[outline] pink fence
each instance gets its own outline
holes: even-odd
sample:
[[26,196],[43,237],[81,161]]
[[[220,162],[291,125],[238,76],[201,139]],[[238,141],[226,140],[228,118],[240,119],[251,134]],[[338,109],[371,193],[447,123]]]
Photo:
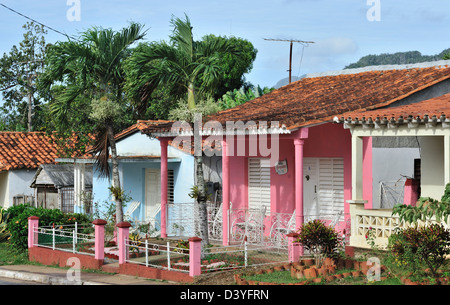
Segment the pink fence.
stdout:
[[[93,235],[95,242],[93,246],[95,253],[88,255],[78,251],[76,254],[72,247],[60,247],[56,248],[53,242],[53,247],[40,244],[39,237],[43,228],[39,228],[39,217],[32,216],[28,220],[28,243],[30,260],[39,262],[45,264],[56,264],[64,266],[69,257],[77,256],[81,262],[81,268],[97,269],[101,269],[104,264],[105,253],[104,244],[104,238],[106,221],[99,219],[93,221],[95,232]],[[119,273],[145,277],[185,282],[192,282],[195,276],[199,276],[202,272],[202,256],[201,239],[197,237],[193,237],[189,239],[189,248],[187,252],[189,267],[189,272],[185,273],[175,270],[162,270],[158,268],[131,263],[129,259],[131,245],[129,240],[131,223],[126,222],[117,223],[118,233],[117,245],[118,249]],[[288,234],[288,252],[289,262],[297,262],[303,253],[302,248],[296,241],[297,235],[294,233]],[[70,245],[73,241],[67,240],[68,236],[64,236],[66,243]]]
[[[104,238],[106,221],[99,219],[92,221],[95,229],[94,238],[94,256],[77,253],[70,247],[55,247],[55,241],[52,246],[45,246],[39,243],[39,235],[43,232],[39,225],[39,218],[35,216],[28,217],[28,240],[29,256],[30,260],[39,262],[45,264],[53,264],[64,265],[63,261],[67,260],[67,256],[76,256],[81,259],[81,268],[92,268],[94,265],[99,267],[94,269],[100,269],[104,264],[105,251],[104,250]],[[181,275],[177,271],[159,272],[153,272],[151,267],[139,266],[130,266],[134,264],[126,263],[129,256],[129,229],[132,225],[127,222],[122,222],[117,224],[118,232],[118,240],[117,244],[119,251],[118,255],[119,265],[119,273],[129,274],[130,272],[134,275],[138,274],[149,277],[186,282],[192,281],[193,277],[201,274],[201,239],[197,237],[189,238],[189,276]],[[71,241],[65,236],[65,242],[70,245],[76,243]],[[73,240],[77,238],[74,233]],[[55,236],[53,236],[53,241],[55,240]]]

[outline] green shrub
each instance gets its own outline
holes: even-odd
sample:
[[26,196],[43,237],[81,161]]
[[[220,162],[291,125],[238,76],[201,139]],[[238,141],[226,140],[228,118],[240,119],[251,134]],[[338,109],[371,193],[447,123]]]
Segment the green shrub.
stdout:
[[297,241],[302,244],[306,250],[308,250],[314,253],[314,255],[322,255],[326,257],[334,257],[337,252],[340,242],[339,238],[339,234],[331,227],[326,225],[323,221],[319,220],[313,220],[306,223],[301,226],[298,232],[299,236]]
[[36,208],[26,204],[24,205],[12,206],[5,211],[8,216],[7,229],[10,234],[9,243],[14,247],[26,250],[28,238],[28,217],[33,216],[39,217],[39,226],[50,226],[54,224],[55,226],[62,225],[72,224],[76,222],[83,224],[89,223],[92,221],[89,216],[77,213],[64,213],[58,209],[47,209],[40,207]]
[[394,262],[400,267],[407,269],[413,273],[416,274],[426,266],[436,278],[438,269],[446,264],[446,256],[450,254],[450,231],[440,224],[431,224],[431,225],[419,227],[409,227],[403,230],[399,230],[390,236],[388,246]]

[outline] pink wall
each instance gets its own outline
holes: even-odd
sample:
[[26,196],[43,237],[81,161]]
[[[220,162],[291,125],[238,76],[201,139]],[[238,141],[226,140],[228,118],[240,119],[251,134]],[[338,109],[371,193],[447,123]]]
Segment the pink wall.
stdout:
[[[309,138],[305,142],[305,148],[304,157],[324,158],[344,158],[344,202],[351,199],[351,135],[349,130],[343,128],[343,126],[339,124],[327,123],[310,128]],[[344,213],[349,214],[349,208],[346,203],[344,206]]]
[[[351,200],[351,135],[349,130],[344,129],[342,125],[338,124],[327,123],[309,128],[309,137],[305,140],[304,151],[304,157],[329,158],[344,158],[344,196],[345,200]],[[294,184],[295,165],[293,140],[285,136],[280,136],[279,147],[279,160],[287,160],[288,168],[288,173],[284,175],[278,175],[273,167],[271,170],[271,200],[272,202],[271,211],[279,213],[291,213],[294,209],[294,201],[295,197]],[[231,188],[230,193],[230,199],[233,204],[233,208],[247,208],[248,194],[247,184],[248,178],[248,157],[230,157]],[[371,142],[365,140],[365,168],[371,165]],[[365,169],[365,180],[370,181],[371,176],[371,166],[370,171]],[[248,139],[245,146],[248,152]],[[348,213],[347,204],[344,211]],[[366,189],[371,192],[371,186]]]

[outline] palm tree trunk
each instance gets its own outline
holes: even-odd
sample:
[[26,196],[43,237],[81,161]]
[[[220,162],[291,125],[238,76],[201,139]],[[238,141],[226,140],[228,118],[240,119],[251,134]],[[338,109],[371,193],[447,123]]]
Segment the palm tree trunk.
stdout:
[[197,201],[199,214],[199,221],[200,237],[202,240],[202,245],[208,245],[209,243],[208,227],[207,212],[207,203],[206,186],[203,171],[203,163],[202,156],[195,156],[196,174],[198,193]]
[[[206,188],[203,170],[203,161],[202,140],[202,136],[200,132],[202,127],[202,123],[201,114],[194,113],[194,163],[196,170],[196,182],[198,193],[197,202],[198,206],[199,218],[199,223],[200,237],[202,240],[202,246],[205,246],[209,244],[208,228],[207,209],[207,199]],[[190,109],[195,111],[195,96],[194,87],[192,83],[189,85],[188,96],[188,105]]]
[[194,84],[192,83],[190,83],[188,87],[188,108],[192,110],[195,109],[196,103],[195,99]]
[[116,204],[116,223],[119,223],[123,221],[123,206],[121,190],[119,172],[116,144],[112,124],[108,124],[107,127],[108,139],[110,144],[111,152],[112,174],[112,182],[113,187],[112,190],[113,199]]

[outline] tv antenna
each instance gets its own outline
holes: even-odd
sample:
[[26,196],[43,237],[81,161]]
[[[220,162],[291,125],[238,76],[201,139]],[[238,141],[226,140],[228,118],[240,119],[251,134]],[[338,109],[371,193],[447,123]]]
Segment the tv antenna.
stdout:
[[313,43],[315,42],[311,41],[294,40],[290,39],[278,39],[262,38],[265,40],[270,41],[274,41],[289,42],[290,44],[290,49],[289,64],[289,68],[288,73],[289,71],[289,83],[291,83],[292,67],[292,56],[293,44],[294,42],[303,44],[303,46]]

